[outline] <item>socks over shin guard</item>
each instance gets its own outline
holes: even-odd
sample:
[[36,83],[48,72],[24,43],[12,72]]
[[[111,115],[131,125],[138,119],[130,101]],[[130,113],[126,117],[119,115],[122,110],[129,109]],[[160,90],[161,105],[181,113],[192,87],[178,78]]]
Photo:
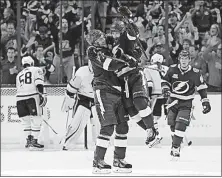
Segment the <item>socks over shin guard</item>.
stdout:
[[185,134],[186,129],[186,125],[184,123],[178,122],[177,124],[176,122],[175,130],[173,138],[173,143],[171,144],[175,147],[180,147],[181,144],[184,136]]
[[114,159],[124,159],[125,157],[126,150],[127,144],[127,135],[125,134],[117,134],[117,132],[114,140],[115,151],[114,149]]
[[145,117],[142,117],[142,119],[144,123],[145,124],[147,129],[153,128],[154,126],[153,115],[151,114]]
[[143,120],[138,121],[137,123],[142,129],[146,130],[147,129],[145,124],[144,124]]
[[110,140],[110,136],[100,135],[97,137],[96,148],[96,149],[94,153],[94,159],[97,160],[103,160],[105,156],[107,148],[108,148]]

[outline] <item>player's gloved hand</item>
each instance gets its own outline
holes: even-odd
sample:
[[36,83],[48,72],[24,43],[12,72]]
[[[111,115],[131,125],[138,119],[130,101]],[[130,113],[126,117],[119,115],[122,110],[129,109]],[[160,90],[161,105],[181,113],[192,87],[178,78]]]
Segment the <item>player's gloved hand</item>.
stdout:
[[210,103],[208,98],[205,98],[200,101],[202,101],[203,111],[202,110],[203,114],[206,114],[210,112],[211,110],[211,108]]
[[123,16],[127,17],[131,17],[132,15],[132,13],[127,6],[122,6],[118,8],[119,13]]
[[44,107],[46,105],[47,101],[47,96],[43,94],[38,95],[40,96],[40,104],[39,102],[40,107]]
[[164,98],[168,98],[170,95],[170,89],[167,87],[166,87],[162,89],[162,93]]
[[122,59],[129,64],[130,67],[137,67],[138,65],[138,63],[136,59],[128,55],[124,54],[122,54],[121,59]]

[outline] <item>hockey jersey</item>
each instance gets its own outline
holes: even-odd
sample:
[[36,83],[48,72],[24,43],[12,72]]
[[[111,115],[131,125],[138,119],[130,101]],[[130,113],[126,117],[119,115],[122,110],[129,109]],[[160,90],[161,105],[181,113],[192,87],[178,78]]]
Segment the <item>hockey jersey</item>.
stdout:
[[113,72],[127,65],[125,62],[118,61],[113,59],[112,57],[109,57],[107,56],[111,56],[111,52],[110,52],[106,49],[102,49],[94,47],[95,46],[90,46],[87,50],[87,54],[90,61],[91,61],[93,73],[94,75],[93,83],[93,87],[96,89],[103,89],[105,88],[113,91],[119,93],[121,92],[121,86],[117,75]]
[[83,95],[87,97],[94,98],[92,84],[93,77],[93,73],[91,72],[90,71],[88,66],[82,66],[76,71],[75,75],[70,81],[67,86],[67,90],[71,93],[77,93],[81,95]]
[[165,81],[162,78],[162,76],[165,76],[168,70],[168,67],[163,65],[162,64],[159,70],[156,64],[143,68],[143,72],[146,78],[148,85],[148,87],[152,87],[152,95],[161,95],[162,93],[162,83]]
[[165,81],[165,85],[169,85],[167,86],[170,87],[170,91],[171,91],[170,97],[179,99],[183,100],[187,100],[194,99],[195,95],[195,91],[200,91],[198,90],[206,89],[207,87],[201,74],[199,70],[190,66],[189,66],[188,70],[184,71],[181,70],[180,65],[181,64],[176,64],[178,65],[172,65],[167,72],[165,76],[163,76],[163,78]]
[[36,86],[39,84],[44,85],[44,76],[43,72],[41,68],[32,66],[33,67],[28,67],[24,69],[20,72],[18,74],[16,78],[16,85],[17,91],[16,96],[17,100],[26,99],[30,98],[35,95],[37,95],[39,94],[38,90]]

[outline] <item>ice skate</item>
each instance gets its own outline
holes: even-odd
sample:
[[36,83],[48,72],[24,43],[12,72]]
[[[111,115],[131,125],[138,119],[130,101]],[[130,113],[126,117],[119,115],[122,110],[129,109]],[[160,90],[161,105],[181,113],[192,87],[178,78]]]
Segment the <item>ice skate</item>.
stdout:
[[160,142],[160,141],[162,141],[157,138],[157,134],[155,130],[156,129],[150,128],[152,129],[147,129],[147,139],[145,143],[150,147],[148,148],[151,148]]
[[25,147],[25,148],[29,148],[29,147],[31,144],[33,137],[32,135],[28,135],[28,138],[26,139],[27,141]]
[[156,129],[156,133],[157,137],[156,135],[156,140],[153,145],[149,145],[152,146],[150,148],[154,147],[155,148],[160,148],[161,146],[161,142],[163,138]]
[[131,173],[132,171],[132,165],[128,163],[123,159],[114,159],[113,166],[113,172],[118,173]]
[[108,164],[103,160],[94,160],[93,163],[93,172],[91,173],[96,174],[107,174],[111,173],[111,166]]
[[172,159],[170,160],[174,161],[178,161],[180,157],[180,147],[176,147],[172,146],[170,154]]
[[32,151],[43,151],[44,149],[44,145],[39,144],[37,141],[37,139],[33,139],[31,142],[30,147],[29,145],[29,150]]

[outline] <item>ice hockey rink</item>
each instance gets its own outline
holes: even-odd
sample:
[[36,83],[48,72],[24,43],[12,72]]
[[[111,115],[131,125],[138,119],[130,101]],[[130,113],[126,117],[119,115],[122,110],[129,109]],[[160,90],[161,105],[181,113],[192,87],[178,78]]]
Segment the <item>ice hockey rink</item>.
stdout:
[[[170,134],[170,130],[166,122],[165,117],[161,118],[159,122],[159,128],[160,132],[163,137],[161,148],[149,148],[145,145],[146,133],[133,122],[129,121],[128,147],[125,160],[133,165],[132,173],[128,174],[112,173],[107,176],[221,176],[221,96],[217,95],[211,95],[209,100],[212,100],[212,111],[206,115],[202,115],[202,107],[199,103],[199,97],[195,101],[195,106],[194,115],[196,119],[192,120],[191,124],[186,133],[187,140],[192,140],[193,144],[189,148],[185,142],[181,152],[181,159],[176,162],[170,161],[171,138]],[[1,176],[97,176],[92,173],[93,152],[94,148],[91,144],[91,139],[92,135],[90,123],[88,123],[88,136],[89,150],[84,149],[84,144],[82,143],[75,149],[71,151],[63,151],[60,149],[46,149],[42,152],[30,152],[24,148],[25,143],[21,143],[21,139],[24,141],[22,134],[21,122],[7,122],[10,120],[17,121],[17,115],[13,114],[15,112],[9,104],[3,107],[3,112],[5,119],[1,124]],[[63,136],[66,124],[66,116],[59,112],[60,105],[53,105],[53,100],[49,100],[50,115],[49,122],[54,129]],[[113,161],[113,146],[108,148],[105,161],[111,165]],[[57,140],[55,136],[48,127],[52,140]],[[14,98],[5,98],[5,102],[12,100]],[[6,108],[11,108],[10,113]],[[62,101],[61,97],[58,101],[57,102]],[[82,136],[79,141],[83,141]]]
[[[221,146],[184,146],[181,152],[181,159],[176,162],[171,160],[169,154],[170,150],[170,146],[163,146],[160,148],[149,148],[145,146],[129,146],[127,153],[126,160],[133,165],[133,170],[131,174],[117,173],[112,173],[107,175],[112,176],[221,176]],[[88,150],[80,149],[76,149],[72,151],[46,150],[43,152],[31,152],[24,149],[17,150],[3,149],[1,153],[1,176],[95,176],[92,172],[93,149],[89,148]],[[107,163],[112,164],[113,156],[113,147],[110,147],[105,158]]]

